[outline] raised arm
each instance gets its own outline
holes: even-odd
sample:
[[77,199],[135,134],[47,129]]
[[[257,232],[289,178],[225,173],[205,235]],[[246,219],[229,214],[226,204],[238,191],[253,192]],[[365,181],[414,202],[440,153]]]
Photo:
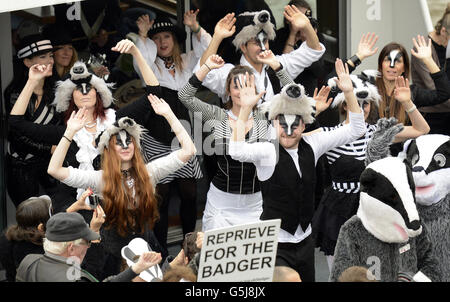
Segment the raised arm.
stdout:
[[155,75],[147,63],[141,52],[137,46],[130,40],[124,39],[117,43],[111,50],[122,53],[131,54],[136,62],[138,66],[139,70],[146,85],[151,86],[158,86],[159,82]]
[[407,78],[406,80],[402,77],[397,77],[395,84],[394,96],[396,100],[400,102],[402,106],[407,113],[411,122],[412,126],[405,126],[403,130],[395,136],[394,142],[399,142],[418,137],[426,134],[431,130],[428,124],[412,101],[411,98],[411,92],[409,82]]
[[24,115],[25,113],[31,97],[35,88],[39,85],[39,82],[43,81],[46,77],[50,75],[52,71],[52,65],[43,65],[35,64],[29,68],[29,75],[28,80],[25,85],[21,92],[12,109],[9,115]]
[[219,47],[222,41],[226,38],[231,37],[234,33],[236,29],[235,25],[236,19],[234,13],[229,13],[217,23],[215,27],[214,34],[212,38],[211,42],[206,50],[203,54],[200,60],[200,66],[202,66],[211,55],[216,54]]
[[225,114],[222,108],[212,105],[202,101],[195,97],[195,95],[209,71],[215,69],[220,68],[224,65],[224,61],[220,56],[216,55],[211,55],[203,65],[195,73],[191,78],[187,84],[178,92],[178,98],[188,110],[194,113],[200,112],[203,121],[213,120],[214,119],[221,120]]
[[161,99],[151,94],[148,97],[148,98],[156,114],[163,116],[167,121],[171,128],[181,145],[181,149],[177,151],[177,155],[179,160],[185,163],[191,159],[196,153],[196,149],[194,144],[190,136],[180,122],[173,112],[168,104],[162,99]]
[[338,76],[335,80],[339,88],[344,94],[348,110],[354,113],[361,113],[361,109],[358,103],[355,95],[353,89],[353,84],[350,76],[348,64],[345,64],[345,68],[341,59],[337,58],[335,64],[335,69]]
[[67,127],[65,132],[59,143],[56,148],[50,160],[47,172],[56,179],[61,181],[65,179],[69,176],[69,168],[63,167],[63,163],[70,145],[74,136],[76,132],[83,128],[86,123],[87,117],[86,112],[86,108],[81,108],[77,113],[73,112],[67,123]]
[[185,12],[183,20],[184,25],[188,26],[192,32],[196,35],[197,40],[200,41],[202,33],[201,32],[201,27],[198,22],[197,20],[197,16],[199,12],[198,8],[195,12],[192,10]]

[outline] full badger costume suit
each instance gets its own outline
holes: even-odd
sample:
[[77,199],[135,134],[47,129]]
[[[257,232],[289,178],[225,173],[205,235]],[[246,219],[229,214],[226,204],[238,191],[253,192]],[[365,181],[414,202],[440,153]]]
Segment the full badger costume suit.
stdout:
[[414,140],[406,141],[404,151],[399,156],[405,157],[412,162],[412,173],[416,188],[415,193],[419,215],[423,224],[427,227],[429,231],[427,235],[432,244],[434,254],[440,266],[442,277],[439,281],[446,282],[450,282],[450,136],[434,134],[422,136]]
[[[336,246],[334,263],[330,277],[330,281],[337,281],[342,272],[351,266],[360,266],[367,267],[377,280],[390,282],[398,280],[399,275],[407,274],[413,276],[415,280],[437,281],[441,279],[440,267],[432,252],[432,245],[428,237],[428,228],[422,224],[416,207],[415,190],[415,185],[409,161],[405,159],[394,157],[387,157],[367,164],[366,168],[361,175],[360,204],[356,215],[349,219],[341,228]],[[377,131],[389,133],[393,138],[402,128],[398,127],[395,132],[382,128]],[[368,146],[368,159],[375,159],[369,153],[373,149]],[[389,122],[386,126],[393,126]],[[374,134],[374,137],[381,137]],[[382,141],[386,140],[383,136]]]

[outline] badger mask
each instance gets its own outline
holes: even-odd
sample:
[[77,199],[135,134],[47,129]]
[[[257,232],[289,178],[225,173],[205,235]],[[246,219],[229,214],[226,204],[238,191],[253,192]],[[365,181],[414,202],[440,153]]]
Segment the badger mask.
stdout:
[[407,158],[412,163],[412,172],[416,188],[415,192],[417,203],[424,206],[430,206],[437,203],[443,199],[446,195],[450,193],[450,136],[435,134],[431,134],[418,137],[414,140],[410,140],[405,143],[403,152],[398,156]]
[[240,46],[246,43],[252,39],[256,39],[256,40],[261,47],[262,51],[266,50],[264,44],[264,40],[274,40],[276,35],[274,26],[270,20],[270,16],[269,11],[263,10],[258,12],[245,12],[238,15],[236,22],[236,35],[232,43],[236,48],[236,50],[239,50]]
[[[361,108],[363,109],[365,103],[371,103],[378,107],[381,97],[376,86],[374,84],[378,76],[379,72],[375,70],[365,70],[358,76],[354,75],[350,75],[353,85],[355,94],[358,102]],[[345,98],[344,94],[338,87],[333,77],[328,82],[328,86],[332,89],[330,96],[333,97],[334,95],[334,100],[331,107],[334,108],[345,102]]]
[[374,236],[381,241],[389,243],[402,243],[407,242],[410,238],[418,236],[422,231],[422,227],[419,219],[419,215],[415,204],[414,189],[414,182],[410,168],[402,159],[394,157],[389,157],[371,163],[366,168],[361,175],[360,180],[361,186],[360,199],[360,203],[357,214],[366,229]]

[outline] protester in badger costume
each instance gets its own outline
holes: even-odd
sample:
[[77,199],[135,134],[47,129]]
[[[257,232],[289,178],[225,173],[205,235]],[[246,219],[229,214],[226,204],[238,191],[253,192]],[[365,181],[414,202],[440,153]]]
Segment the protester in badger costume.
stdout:
[[350,113],[350,123],[338,129],[327,132],[320,132],[308,135],[303,135],[305,124],[313,121],[313,100],[305,95],[303,86],[296,84],[291,84],[283,88],[282,92],[260,106],[261,110],[268,112],[268,118],[272,121],[277,133],[277,140],[272,142],[257,142],[250,144],[245,142],[245,126],[252,108],[258,101],[253,80],[241,80],[240,95],[241,105],[239,117],[230,142],[229,153],[233,159],[243,162],[251,162],[256,166],[258,179],[260,180],[263,200],[263,211],[260,219],[265,220],[282,218],[281,227],[277,252],[276,264],[293,268],[299,273],[303,281],[314,281],[314,243],[311,235],[312,231],[311,224],[314,208],[315,166],[321,155],[331,149],[355,140],[363,135],[366,131],[363,115],[353,92],[353,86],[348,73],[348,68],[344,68],[342,61],[338,59],[336,63],[336,71],[339,76],[338,85],[344,91]]
[[[367,70],[358,75],[351,75],[354,91],[359,104],[364,113],[367,131],[365,135],[350,143],[338,147],[328,151],[326,155],[332,182],[332,186],[326,190],[313,219],[313,228],[317,247],[327,256],[327,260],[330,271],[332,267],[334,251],[341,226],[356,213],[359,205],[359,197],[360,187],[359,178],[365,167],[364,163],[367,144],[372,138],[379,125],[373,123],[378,117],[378,107],[381,97],[376,86],[372,84],[378,75],[378,71]],[[414,110],[407,113],[413,126],[405,126],[403,130],[394,137],[395,142],[399,142],[425,134],[429,131],[429,127],[419,111]],[[328,83],[334,93],[339,92],[334,99],[331,107],[339,107],[341,113],[347,115],[347,119],[335,127],[322,127],[322,131],[329,131],[341,127],[349,122],[344,94],[336,86],[335,82],[332,78]],[[401,102],[404,109],[408,110],[414,107],[411,101],[410,90],[407,85],[397,81],[396,86],[396,98]]]
[[366,162],[367,166],[360,178],[360,202],[357,214],[348,220],[341,228],[336,246],[334,263],[330,277],[330,281],[337,281],[341,273],[350,266],[366,266],[379,281],[396,281],[406,275],[417,281],[439,281],[441,277],[441,271],[438,263],[432,252],[432,245],[429,239],[427,226],[422,224],[416,207],[415,186],[410,164],[408,160],[392,157],[386,157],[390,151],[377,152],[381,149],[385,148],[404,127],[394,119],[382,119],[372,141],[368,146]]

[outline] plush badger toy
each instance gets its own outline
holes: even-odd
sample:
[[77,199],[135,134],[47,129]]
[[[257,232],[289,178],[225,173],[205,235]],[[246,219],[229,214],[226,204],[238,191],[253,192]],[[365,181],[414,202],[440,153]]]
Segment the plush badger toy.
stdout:
[[[437,281],[441,278],[440,268],[436,259],[432,253],[432,246],[429,240],[427,227],[421,224],[416,205],[415,194],[415,186],[409,161],[405,159],[394,157],[386,157],[368,164],[360,178],[361,188],[359,208],[357,214],[348,220],[341,228],[336,246],[334,263],[330,277],[330,281],[337,281],[341,273],[346,269],[352,266],[360,266],[367,267],[372,274],[380,281],[397,281],[400,275],[412,275],[416,281]],[[400,131],[401,127],[394,131],[382,127],[377,131],[388,133],[393,137]],[[394,123],[383,123],[389,128]],[[373,137],[381,137],[375,133]],[[367,156],[373,159],[375,156]]]
[[427,227],[429,231],[427,235],[433,246],[433,252],[440,266],[442,277],[439,281],[446,282],[450,282],[450,137],[444,135],[433,134],[422,136],[413,140],[410,140],[405,143],[403,152],[399,154],[399,157],[405,157],[412,162],[412,173],[416,188],[415,193],[419,215],[423,224]]

